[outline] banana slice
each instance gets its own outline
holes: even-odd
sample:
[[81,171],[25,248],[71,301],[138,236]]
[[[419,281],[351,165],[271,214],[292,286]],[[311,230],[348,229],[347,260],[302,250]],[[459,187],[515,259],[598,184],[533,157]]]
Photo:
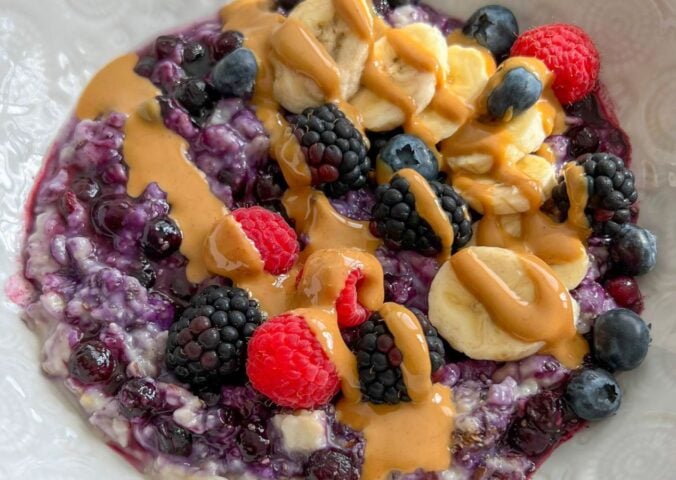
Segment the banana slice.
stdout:
[[[573,290],[580,284],[587,274],[590,265],[590,261],[585,248],[582,242],[580,242],[578,255],[573,259],[564,263],[548,263],[549,267],[554,271],[559,279],[568,290]],[[519,242],[522,235],[522,224],[524,217],[522,214],[510,214],[506,215],[501,215],[497,217],[498,226],[508,235],[514,238],[514,242]],[[474,234],[469,244],[471,246],[477,245],[478,236],[476,232],[482,221],[473,224]],[[496,247],[496,245],[484,245],[481,246]],[[527,246],[522,249],[528,250]]]
[[[517,339],[494,323],[484,306],[465,287],[458,278],[449,261],[442,266],[433,280],[429,295],[429,318],[442,336],[450,343],[453,348],[464,353],[474,359],[501,361],[509,361],[521,359],[536,353],[544,346],[544,342],[525,342]],[[467,247],[472,249],[478,258],[490,269],[522,300],[529,302],[535,300],[535,289],[532,281],[524,269],[523,264],[518,254],[510,250],[492,247]],[[577,305],[573,302],[575,313],[574,318],[578,316]]]
[[460,105],[455,118],[451,119],[444,115],[440,114],[436,108],[429,106],[417,116],[417,121],[429,136],[430,143],[435,144],[451,136],[466,122],[473,112],[475,102],[483,91],[486,84],[495,71],[496,67],[495,62],[490,52],[482,48],[457,45],[450,45],[447,50],[448,73],[446,77],[445,89]]
[[[324,0],[303,0],[289,13],[289,19],[301,22],[317,40],[333,60],[338,71],[342,98],[350,98],[358,90],[361,76],[369,53],[369,43],[358,36],[338,14],[332,2]],[[299,113],[308,107],[315,107],[326,102],[325,94],[314,80],[291,68],[273,56],[274,75],[273,92],[276,100],[285,108],[294,113]]]
[[[469,203],[472,208],[481,213],[485,212],[485,205],[490,205],[492,211],[499,215],[505,215],[529,211],[532,207],[523,192],[516,186],[498,182],[489,175],[472,175],[468,181],[466,177],[453,182],[453,186],[464,199]],[[541,203],[551,196],[551,192],[556,183],[556,174],[554,166],[542,157],[530,154],[525,156],[515,163],[514,167],[536,183],[541,192]]]
[[546,100],[540,100],[537,104],[508,122],[497,124],[485,124],[476,120],[464,126],[451,137],[442,143],[442,152],[449,167],[453,170],[464,170],[468,172],[480,174],[488,172],[496,158],[505,163],[514,164],[526,155],[537,151],[547,137],[551,134],[557,113]]
[[[422,70],[407,62],[397,51],[391,42],[392,35],[404,35],[409,38],[408,45],[415,44],[424,46],[424,53],[444,69],[447,69],[447,46],[442,33],[435,27],[422,23],[414,23],[398,29],[393,29],[374,43],[372,52],[374,64],[366,69],[362,82],[364,86],[348,101],[362,114],[364,128],[375,131],[388,131],[404,124],[408,115],[402,108],[409,108],[417,115],[428,106],[435,93],[437,78],[435,72]],[[373,70],[373,75],[369,75],[369,70]],[[417,52],[408,51],[416,56]]]

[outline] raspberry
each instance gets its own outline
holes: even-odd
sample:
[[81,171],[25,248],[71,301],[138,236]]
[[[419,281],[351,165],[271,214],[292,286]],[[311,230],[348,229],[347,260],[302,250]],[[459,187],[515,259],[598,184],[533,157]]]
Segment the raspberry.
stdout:
[[369,314],[368,310],[363,307],[358,301],[357,294],[359,284],[364,277],[363,272],[359,269],[354,269],[348,276],[344,287],[335,303],[339,327],[348,328],[358,326],[366,320]]
[[591,38],[580,28],[572,25],[562,24],[551,24],[534,28],[521,34],[517,39],[511,49],[511,56],[520,56],[535,57],[543,61],[548,68],[554,72],[553,90],[560,102],[565,105],[579,101],[593,90],[596,85],[600,66],[599,54]]
[[297,409],[302,408],[314,408],[328,403],[340,388],[340,379],[335,368],[308,326],[304,318],[292,313],[286,313],[269,320],[256,330],[249,343],[248,352],[247,375],[254,388],[280,406]]
[[632,310],[636,313],[640,314],[643,309],[643,298],[637,282],[633,277],[623,276],[619,276],[614,278],[610,279],[605,282],[604,287],[617,303],[621,307],[627,308]]
[[247,236],[255,245],[263,260],[265,272],[275,275],[284,274],[290,270],[298,257],[299,245],[295,231],[287,224],[282,216],[259,206],[235,209],[232,214]]

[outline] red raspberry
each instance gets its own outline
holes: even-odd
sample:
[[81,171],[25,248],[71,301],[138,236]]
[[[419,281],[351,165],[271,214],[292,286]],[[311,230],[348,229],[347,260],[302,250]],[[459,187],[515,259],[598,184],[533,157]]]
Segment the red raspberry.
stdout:
[[248,353],[247,374],[254,388],[281,406],[297,409],[304,408],[314,408],[328,403],[340,388],[340,379],[335,367],[310,329],[303,317],[292,313],[286,313],[268,320],[255,331],[248,344]]
[[551,24],[534,28],[521,34],[514,43],[511,50],[511,56],[520,56],[535,57],[543,61],[548,68],[554,72],[555,78],[552,87],[554,92],[561,103],[565,105],[579,101],[593,90],[597,82],[600,65],[599,53],[590,37],[581,29],[573,25],[561,24]]
[[247,236],[255,245],[263,260],[265,272],[275,275],[279,275],[289,271],[297,259],[299,251],[299,245],[295,231],[288,225],[281,215],[270,211],[262,207],[256,206],[248,208],[240,208],[232,212],[233,217],[240,225]]
[[369,314],[368,310],[361,305],[358,301],[358,287],[364,275],[361,269],[356,269],[351,271],[346,280],[345,286],[339,295],[335,303],[338,322],[339,326],[345,328],[355,327],[361,324],[368,318]]

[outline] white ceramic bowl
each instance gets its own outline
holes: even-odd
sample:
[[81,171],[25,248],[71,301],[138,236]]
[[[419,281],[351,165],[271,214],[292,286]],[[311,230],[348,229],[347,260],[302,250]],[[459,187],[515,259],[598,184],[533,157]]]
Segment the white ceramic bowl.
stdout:
[[[497,0],[514,10],[522,28],[555,21],[577,23],[591,33],[602,54],[602,76],[622,125],[632,139],[634,164],[641,195],[641,224],[657,233],[660,253],[658,268],[641,282],[647,297],[645,319],[652,323],[653,345],[645,363],[637,370],[620,376],[625,396],[619,415],[584,431],[555,452],[534,478],[539,479],[632,479],[676,479],[676,254],[676,171],[676,0],[594,0],[562,2],[558,0]],[[108,60],[139,45],[161,31],[216,12],[218,0],[118,0],[70,0],[34,1],[0,0],[0,284],[5,285],[19,266],[17,258],[21,242],[23,205],[45,153],[88,79]],[[56,387],[39,372],[39,343],[19,319],[19,309],[0,293],[0,478],[8,480],[37,478],[48,480],[129,480],[143,478],[99,440]],[[475,8],[488,2],[436,0],[431,3],[459,17],[467,17]]]

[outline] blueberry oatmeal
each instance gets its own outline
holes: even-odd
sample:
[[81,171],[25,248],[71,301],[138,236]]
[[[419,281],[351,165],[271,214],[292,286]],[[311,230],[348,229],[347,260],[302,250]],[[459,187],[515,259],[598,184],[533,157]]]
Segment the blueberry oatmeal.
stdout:
[[238,0],[225,6],[217,17],[175,34],[159,36],[150,46],[112,61],[91,80],[78,103],[75,115],[48,156],[30,203],[23,272],[35,290],[25,320],[44,337],[43,370],[67,389],[108,444],[142,472],[157,478],[270,479],[526,479],[560,445],[588,423],[616,413],[623,395],[612,373],[636,368],[646,356],[651,332],[640,316],[644,301],[635,279],[655,266],[655,236],[637,225],[638,197],[630,167],[630,144],[603,99],[598,85],[599,57],[592,40],[576,26],[549,24],[519,34],[517,19],[506,7],[484,6],[463,23],[422,4],[403,1],[323,0],[284,1]]

